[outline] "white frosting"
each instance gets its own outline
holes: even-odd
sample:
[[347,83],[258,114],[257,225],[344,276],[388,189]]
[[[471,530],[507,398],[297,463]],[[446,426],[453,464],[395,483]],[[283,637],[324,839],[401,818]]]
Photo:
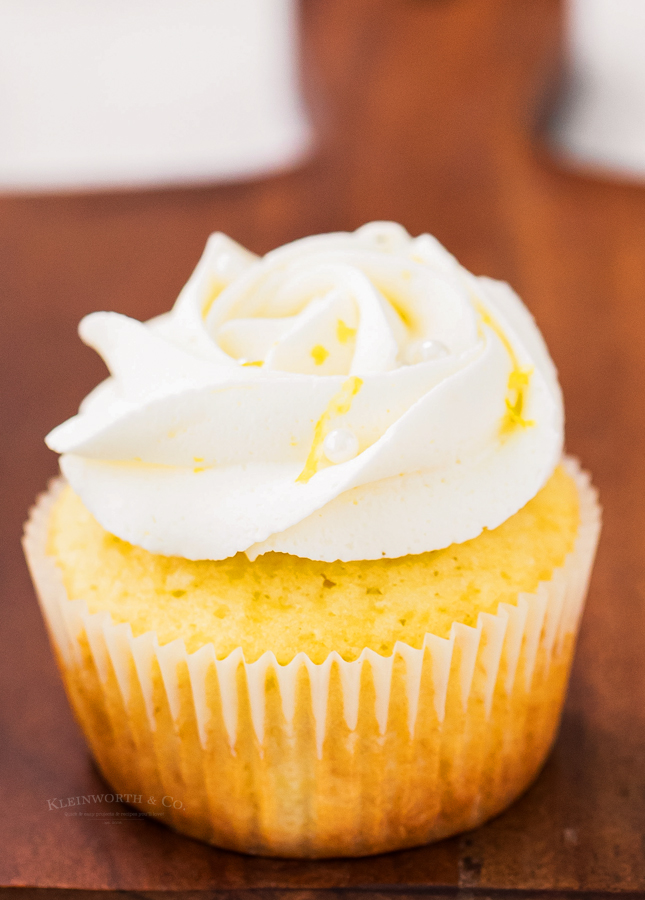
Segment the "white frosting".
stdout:
[[550,476],[563,450],[563,407],[555,370],[533,318],[507,284],[472,276],[429,234],[413,239],[398,225],[374,222],[354,232],[307,237],[259,258],[221,234],[212,235],[200,262],[171,312],[144,324],[116,313],[93,313],[80,322],[81,338],[101,354],[112,374],[84,400],[78,415],[51,431],[46,444],[61,454],[61,470],[97,520],[109,531],[155,553],[217,560],[245,550],[251,558],[271,549],[325,561],[393,557],[442,548],[498,526],[531,499]]

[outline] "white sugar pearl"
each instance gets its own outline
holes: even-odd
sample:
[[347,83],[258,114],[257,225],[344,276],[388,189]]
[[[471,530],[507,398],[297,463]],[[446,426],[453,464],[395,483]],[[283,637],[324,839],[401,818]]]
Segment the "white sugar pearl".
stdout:
[[412,365],[423,362],[436,360],[448,355],[449,351],[448,347],[440,341],[436,340],[429,339],[422,341],[416,341],[407,346],[405,353],[405,360],[407,364]]
[[324,453],[327,459],[332,463],[337,464],[349,461],[357,455],[359,448],[359,443],[355,434],[349,429],[342,428],[333,430],[326,436],[323,446]]

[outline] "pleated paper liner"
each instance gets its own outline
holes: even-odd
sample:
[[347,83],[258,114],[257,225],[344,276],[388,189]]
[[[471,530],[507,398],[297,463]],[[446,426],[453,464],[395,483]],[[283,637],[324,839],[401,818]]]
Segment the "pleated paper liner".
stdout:
[[476,628],[454,622],[448,640],[428,633],[420,650],[399,641],[388,658],[366,649],[356,661],[346,662],[335,652],[316,665],[302,652],[283,667],[271,652],[247,664],[240,648],[218,661],[212,643],[189,655],[180,639],[160,647],[153,632],[133,638],[129,623],[114,625],[108,612],[90,614],[84,600],[67,598],[57,565],[45,554],[48,513],[63,482],[55,481],[33,509],[25,530],[24,548],[70,700],[97,763],[113,790],[143,811],[163,810],[166,822],[179,831],[226,848],[257,854],[314,857],[372,854],[425,843],[476,826],[509,805],[535,778],[553,742],[561,711],[581,613],[600,529],[600,512],[595,491],[574,460],[564,460],[579,489],[581,523],[575,547],[561,567],[532,594],[520,594],[516,607],[501,602],[495,615],[480,612]]

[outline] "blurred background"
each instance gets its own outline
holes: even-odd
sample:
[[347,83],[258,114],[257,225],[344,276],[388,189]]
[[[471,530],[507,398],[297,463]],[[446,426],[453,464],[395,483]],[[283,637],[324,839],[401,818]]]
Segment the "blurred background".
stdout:
[[[510,281],[535,315],[558,367],[567,409],[567,446],[593,472],[605,509],[606,522],[560,740],[540,782],[509,813],[477,832],[467,852],[458,842],[409,856],[430,884],[444,852],[460,883],[551,890],[645,890],[645,669],[641,636],[645,631],[645,402],[645,0],[97,0],[0,0],[0,472],[3,500],[0,527],[2,729],[3,815],[0,819],[0,884],[34,883],[34,857],[20,849],[36,831],[52,843],[44,885],[86,886],[74,881],[89,840],[80,821],[44,821],[37,797],[74,794],[87,774],[86,757],[57,680],[18,543],[28,506],[57,470],[56,457],[43,446],[44,434],[75,411],[81,399],[104,375],[103,363],[76,336],[77,321],[91,310],[108,309],[145,319],[169,309],[196,263],[209,233],[220,229],[258,254],[310,233],[352,229],[372,219],[396,219],[413,234],[431,231],[472,271]],[[169,879],[199,887],[200,868],[177,857]],[[116,833],[107,839],[114,874],[117,859],[140,871]],[[154,889],[144,872],[136,886],[113,874],[113,886]],[[364,878],[387,881],[377,860]],[[47,761],[31,750],[46,746]]]
[[294,0],[113,0],[109,4],[95,0],[0,0],[0,115],[4,134],[0,149],[0,188],[42,190],[118,188],[216,181],[262,175],[293,163],[306,151],[309,133],[298,89],[298,36]]

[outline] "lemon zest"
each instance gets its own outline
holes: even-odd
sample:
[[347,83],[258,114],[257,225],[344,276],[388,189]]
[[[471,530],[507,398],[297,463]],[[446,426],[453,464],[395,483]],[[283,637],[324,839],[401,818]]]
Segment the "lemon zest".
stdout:
[[323,456],[323,444],[328,432],[331,420],[335,417],[345,415],[349,410],[354,398],[362,386],[363,380],[357,376],[350,376],[342,385],[340,389],[331,399],[326,409],[319,419],[315,427],[312,445],[303,469],[296,481],[306,484],[319,469]]
[[216,279],[212,279],[206,298],[202,305],[201,315],[204,320],[206,319],[215,301],[227,285],[226,282]]
[[316,365],[322,365],[329,355],[329,352],[326,348],[319,344],[314,346],[311,351],[311,355]]
[[356,329],[349,326],[342,320],[339,319],[337,323],[337,335],[338,341],[342,344],[346,344],[350,340],[354,338],[356,334]]
[[499,324],[481,302],[476,298],[476,307],[482,321],[491,328],[501,341],[511,360],[512,368],[508,378],[507,389],[508,393],[505,399],[506,410],[501,427],[501,433],[506,434],[516,426],[529,427],[535,425],[535,421],[523,418],[522,412],[525,406],[533,368],[522,367],[510,342]]

